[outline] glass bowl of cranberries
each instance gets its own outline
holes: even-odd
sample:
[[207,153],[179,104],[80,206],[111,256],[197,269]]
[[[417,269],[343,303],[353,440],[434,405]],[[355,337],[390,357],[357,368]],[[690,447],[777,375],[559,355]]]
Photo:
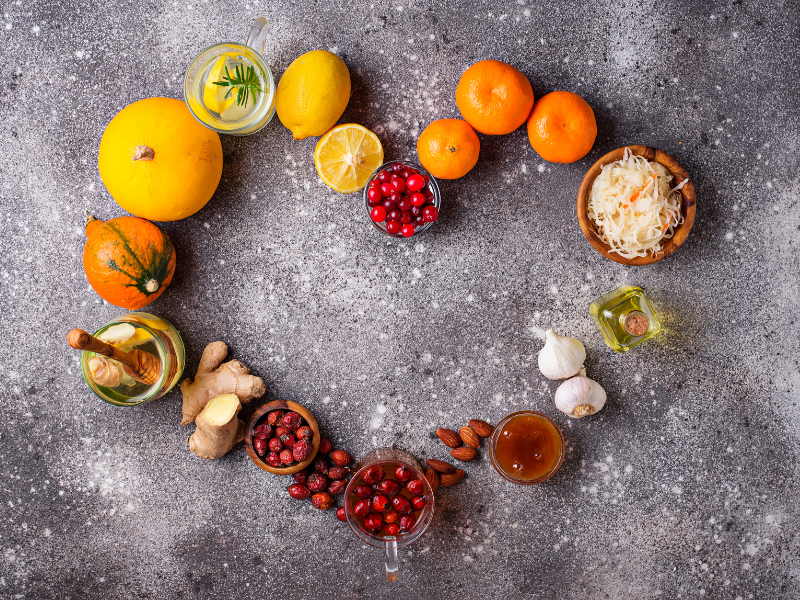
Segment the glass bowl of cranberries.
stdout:
[[383,164],[373,173],[364,189],[364,206],[368,216],[374,227],[384,234],[395,237],[411,237],[420,235],[426,231],[437,221],[441,204],[441,194],[436,180],[421,165],[400,161],[394,161]]

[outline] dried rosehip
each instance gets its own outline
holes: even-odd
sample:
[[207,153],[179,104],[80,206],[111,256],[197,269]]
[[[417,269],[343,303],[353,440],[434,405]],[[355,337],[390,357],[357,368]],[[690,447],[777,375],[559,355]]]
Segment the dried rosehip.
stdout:
[[290,431],[294,431],[299,428],[301,421],[301,417],[298,413],[294,412],[288,412],[280,419],[280,424],[290,430]]
[[257,438],[253,438],[253,445],[254,449],[259,456],[264,456],[267,451],[268,447],[267,442],[263,439]]
[[418,495],[422,493],[424,489],[422,481],[418,479],[410,480],[406,485],[407,490],[408,489],[410,493],[414,495]]
[[400,532],[400,528],[395,524],[388,524],[384,529],[385,536],[386,535],[393,536],[397,536]]
[[410,479],[412,475],[412,471],[405,465],[401,465],[396,468],[395,473],[395,477],[398,482],[405,483]]
[[281,426],[279,426],[275,428],[274,432],[276,437],[280,437],[286,434],[291,432],[288,428]]
[[371,513],[364,519],[364,523],[368,530],[375,532],[379,531],[383,525],[383,521],[382,516],[378,513]]
[[328,462],[323,458],[325,457],[317,456],[313,463],[314,469],[318,472],[324,474],[322,475],[327,475],[329,468]]
[[363,519],[370,513],[372,507],[370,499],[363,499],[356,503],[352,511],[359,517]]
[[346,515],[345,508],[340,506],[337,510],[337,518],[341,521],[346,522]]
[[384,515],[384,523],[390,524],[397,523],[400,518],[398,512],[393,509],[389,509]]
[[269,442],[268,446],[271,452],[277,453],[283,450],[284,446],[282,441],[278,437],[273,437]]
[[384,493],[390,496],[395,496],[400,493],[401,489],[400,485],[397,481],[389,479],[385,479],[374,486],[377,491]]
[[[258,431],[254,430],[253,436],[255,440],[256,439],[266,440],[270,438],[271,433],[269,435],[264,431]],[[270,432],[271,432],[271,428],[270,427]]]
[[416,517],[412,514],[413,515],[406,515],[400,518],[400,528],[406,531],[412,529],[416,522]]
[[355,495],[360,498],[364,499],[370,497],[372,493],[372,487],[365,485],[358,485],[354,490]]
[[367,470],[362,477],[363,481],[368,485],[372,485],[377,483],[383,479],[385,475],[385,472],[383,468],[377,465],[375,465]]
[[343,479],[350,473],[350,469],[346,467],[340,467],[334,466],[329,469],[327,476],[331,479]]
[[411,499],[412,506],[416,510],[421,510],[425,508],[426,504],[426,500],[424,496],[416,496]]
[[298,439],[309,440],[313,437],[313,432],[311,428],[307,426],[300,426],[295,433]]
[[291,465],[294,461],[293,455],[291,450],[287,449],[283,449],[279,454],[281,461],[284,465]]
[[306,484],[307,479],[311,472],[310,469],[307,468],[293,474],[293,476],[296,482],[302,484]]
[[332,497],[326,492],[323,492],[314,494],[311,498],[311,502],[312,506],[321,510],[327,510],[332,505],[333,501]]
[[352,461],[350,455],[346,452],[342,450],[333,450],[329,456],[332,463],[337,466],[342,467],[349,465]]
[[267,424],[271,426],[275,426],[283,415],[283,411],[279,410],[276,410],[269,413],[266,420]]
[[313,473],[308,476],[306,484],[312,492],[322,492],[327,490],[328,486],[328,479],[324,475],[317,473]]
[[389,500],[386,496],[381,494],[378,494],[372,497],[372,503],[373,509],[377,511],[382,512],[388,509],[390,504]]
[[393,497],[391,501],[394,509],[399,513],[413,513],[413,508],[410,502],[403,496],[398,496]]
[[296,436],[292,433],[287,433],[280,436],[280,438],[283,443],[287,448],[292,449],[296,442]]
[[331,442],[326,438],[322,438],[320,442],[319,453],[326,454],[330,453],[332,446]]
[[295,461],[302,462],[309,458],[312,450],[311,445],[307,441],[303,440],[298,440],[294,445],[292,449],[293,454]]
[[327,491],[332,495],[337,495],[343,492],[347,485],[347,481],[343,479],[335,480],[330,482],[329,486]]
[[280,467],[282,464],[279,454],[276,452],[271,452],[267,454],[265,459],[268,464],[273,467]]
[[287,487],[287,490],[290,496],[293,498],[301,500],[309,498],[311,495],[311,490],[306,486],[300,483],[296,483]]
[[268,439],[272,437],[273,429],[272,427],[265,423],[261,423],[261,424],[257,426],[254,430],[254,434],[263,434],[265,437],[261,439]]

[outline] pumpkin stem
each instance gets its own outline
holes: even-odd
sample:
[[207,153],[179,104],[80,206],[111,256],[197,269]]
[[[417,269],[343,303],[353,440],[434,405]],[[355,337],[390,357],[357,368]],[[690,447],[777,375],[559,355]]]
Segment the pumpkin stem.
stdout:
[[85,231],[86,237],[90,236],[92,232],[100,226],[104,224],[104,221],[98,219],[93,216],[87,212],[85,215],[86,216]]
[[154,293],[159,289],[160,285],[158,281],[154,279],[150,279],[145,285],[145,289],[150,293]]
[[142,160],[143,161],[148,161],[153,160],[154,156],[154,150],[148,146],[144,145],[137,145],[135,149],[135,153],[132,159],[134,161]]

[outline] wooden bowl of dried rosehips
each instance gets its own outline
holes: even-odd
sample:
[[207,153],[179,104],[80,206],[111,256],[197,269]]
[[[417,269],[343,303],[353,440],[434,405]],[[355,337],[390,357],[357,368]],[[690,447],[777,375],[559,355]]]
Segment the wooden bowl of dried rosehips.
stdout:
[[312,413],[300,404],[292,401],[276,400],[262,406],[252,416],[245,431],[245,442],[248,454],[255,464],[265,471],[279,475],[290,475],[300,472],[311,464],[320,448],[321,438],[319,427]]

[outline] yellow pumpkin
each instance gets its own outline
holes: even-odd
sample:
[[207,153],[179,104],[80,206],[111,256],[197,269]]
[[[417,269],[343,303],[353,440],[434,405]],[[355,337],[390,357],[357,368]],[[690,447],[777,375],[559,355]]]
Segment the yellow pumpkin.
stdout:
[[98,165],[103,182],[112,196],[122,208],[141,218],[157,221],[174,221],[190,216],[199,210],[210,200],[221,178],[223,159],[221,143],[217,133],[205,127],[195,120],[184,102],[168,98],[148,98],[133,103],[121,110],[107,126],[100,143]]

